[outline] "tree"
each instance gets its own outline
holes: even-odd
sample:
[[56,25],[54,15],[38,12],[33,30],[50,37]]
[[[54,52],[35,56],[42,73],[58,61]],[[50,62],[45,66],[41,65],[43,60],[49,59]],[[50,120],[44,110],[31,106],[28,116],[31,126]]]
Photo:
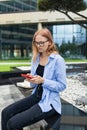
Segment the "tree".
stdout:
[[38,0],[38,9],[42,11],[47,11],[48,10],[52,11],[55,10],[60,12],[64,14],[73,22],[77,24],[78,24],[86,29],[87,29],[87,26],[80,22],[81,21],[76,21],[70,16],[69,12],[71,12],[77,15],[82,17],[83,18],[87,20],[87,17],[79,13],[81,11],[85,10],[87,7],[87,3],[83,0]]
[[78,54],[78,45],[76,43],[72,43],[68,42],[67,44],[65,43],[61,44],[61,46],[59,48],[60,53],[65,54],[68,50],[70,53],[71,54]]

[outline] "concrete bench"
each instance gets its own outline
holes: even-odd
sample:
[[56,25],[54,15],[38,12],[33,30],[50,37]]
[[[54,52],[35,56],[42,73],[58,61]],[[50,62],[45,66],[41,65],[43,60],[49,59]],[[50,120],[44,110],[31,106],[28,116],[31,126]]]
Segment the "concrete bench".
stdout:
[[10,84],[12,82],[9,82],[9,79],[10,77],[13,78],[19,77],[17,78],[21,77],[21,73],[26,73],[24,74],[29,73],[30,73],[30,70],[19,71],[17,70],[18,71],[14,71],[4,72],[0,72],[0,85],[6,84]]

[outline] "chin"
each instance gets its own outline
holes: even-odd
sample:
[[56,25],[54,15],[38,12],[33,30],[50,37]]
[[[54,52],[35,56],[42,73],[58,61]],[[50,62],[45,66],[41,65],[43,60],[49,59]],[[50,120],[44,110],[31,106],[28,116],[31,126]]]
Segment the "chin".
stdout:
[[39,53],[42,53],[44,51],[39,51]]
[[40,49],[39,49],[38,50],[40,53],[44,51]]

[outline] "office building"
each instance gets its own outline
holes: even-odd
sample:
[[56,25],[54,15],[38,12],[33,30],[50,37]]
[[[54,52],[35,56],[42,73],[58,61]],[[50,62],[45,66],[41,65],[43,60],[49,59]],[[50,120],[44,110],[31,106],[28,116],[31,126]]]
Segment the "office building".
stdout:
[[[80,26],[75,24],[72,24],[67,17],[62,14],[58,12],[58,14],[54,12],[51,12],[50,15],[47,11],[47,13],[38,12],[37,9],[37,0],[0,0],[0,59],[5,59],[24,58],[28,58],[31,56],[31,52],[32,46],[31,46],[33,34],[37,30],[38,26],[41,26],[41,23],[43,27],[48,27],[51,31],[53,35],[54,41],[57,45],[58,44],[60,50],[62,50],[60,48],[62,44],[64,45],[65,43],[66,48],[62,49],[65,51],[59,51],[65,56],[66,56],[69,58],[87,58],[87,30]],[[72,45],[70,44],[74,44],[76,48],[76,50],[74,47],[74,51],[69,49],[67,45]],[[76,20],[80,19],[81,21],[81,18],[72,15]],[[83,24],[87,25],[87,20],[86,20],[82,22],[84,23]],[[86,10],[83,15],[85,14],[86,17],[87,11],[87,10]]]
[[[18,58],[24,58],[29,57],[31,51],[31,47],[32,37],[37,28],[37,26],[36,25],[32,25],[31,23],[31,25],[23,23],[24,24],[10,24],[0,25],[0,59]],[[18,13],[25,12],[36,11],[37,7],[37,0],[0,0],[0,15],[5,14]],[[7,17],[6,15],[5,20]],[[11,20],[10,18],[9,21]]]
[[[60,49],[61,53],[69,58],[70,58],[71,55],[71,58],[80,58],[78,59],[85,58],[83,59],[87,58],[87,50],[86,52],[87,48],[87,29],[84,28],[76,24],[65,24],[61,25],[54,25],[53,28],[53,35],[55,43],[57,43]],[[66,46],[64,51],[64,49],[62,50],[61,47],[62,49],[64,45],[65,46]],[[85,25],[87,25],[86,23]],[[71,48],[72,46],[72,50]]]

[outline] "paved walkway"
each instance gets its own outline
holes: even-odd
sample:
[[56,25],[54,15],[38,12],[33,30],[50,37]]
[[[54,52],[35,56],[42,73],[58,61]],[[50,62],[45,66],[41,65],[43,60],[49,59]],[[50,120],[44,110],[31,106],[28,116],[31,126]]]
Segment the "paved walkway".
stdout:
[[[19,100],[19,99],[23,98],[23,95],[19,92],[21,91],[17,91],[19,90],[15,89],[13,85],[2,85],[4,86],[0,86],[0,121],[1,119],[1,112],[3,108],[14,102],[15,102],[15,100]],[[15,93],[13,94],[15,97],[15,99],[12,97],[12,93]],[[12,87],[13,91],[11,93],[11,89]],[[0,130],[1,130],[1,124],[0,126]]]

